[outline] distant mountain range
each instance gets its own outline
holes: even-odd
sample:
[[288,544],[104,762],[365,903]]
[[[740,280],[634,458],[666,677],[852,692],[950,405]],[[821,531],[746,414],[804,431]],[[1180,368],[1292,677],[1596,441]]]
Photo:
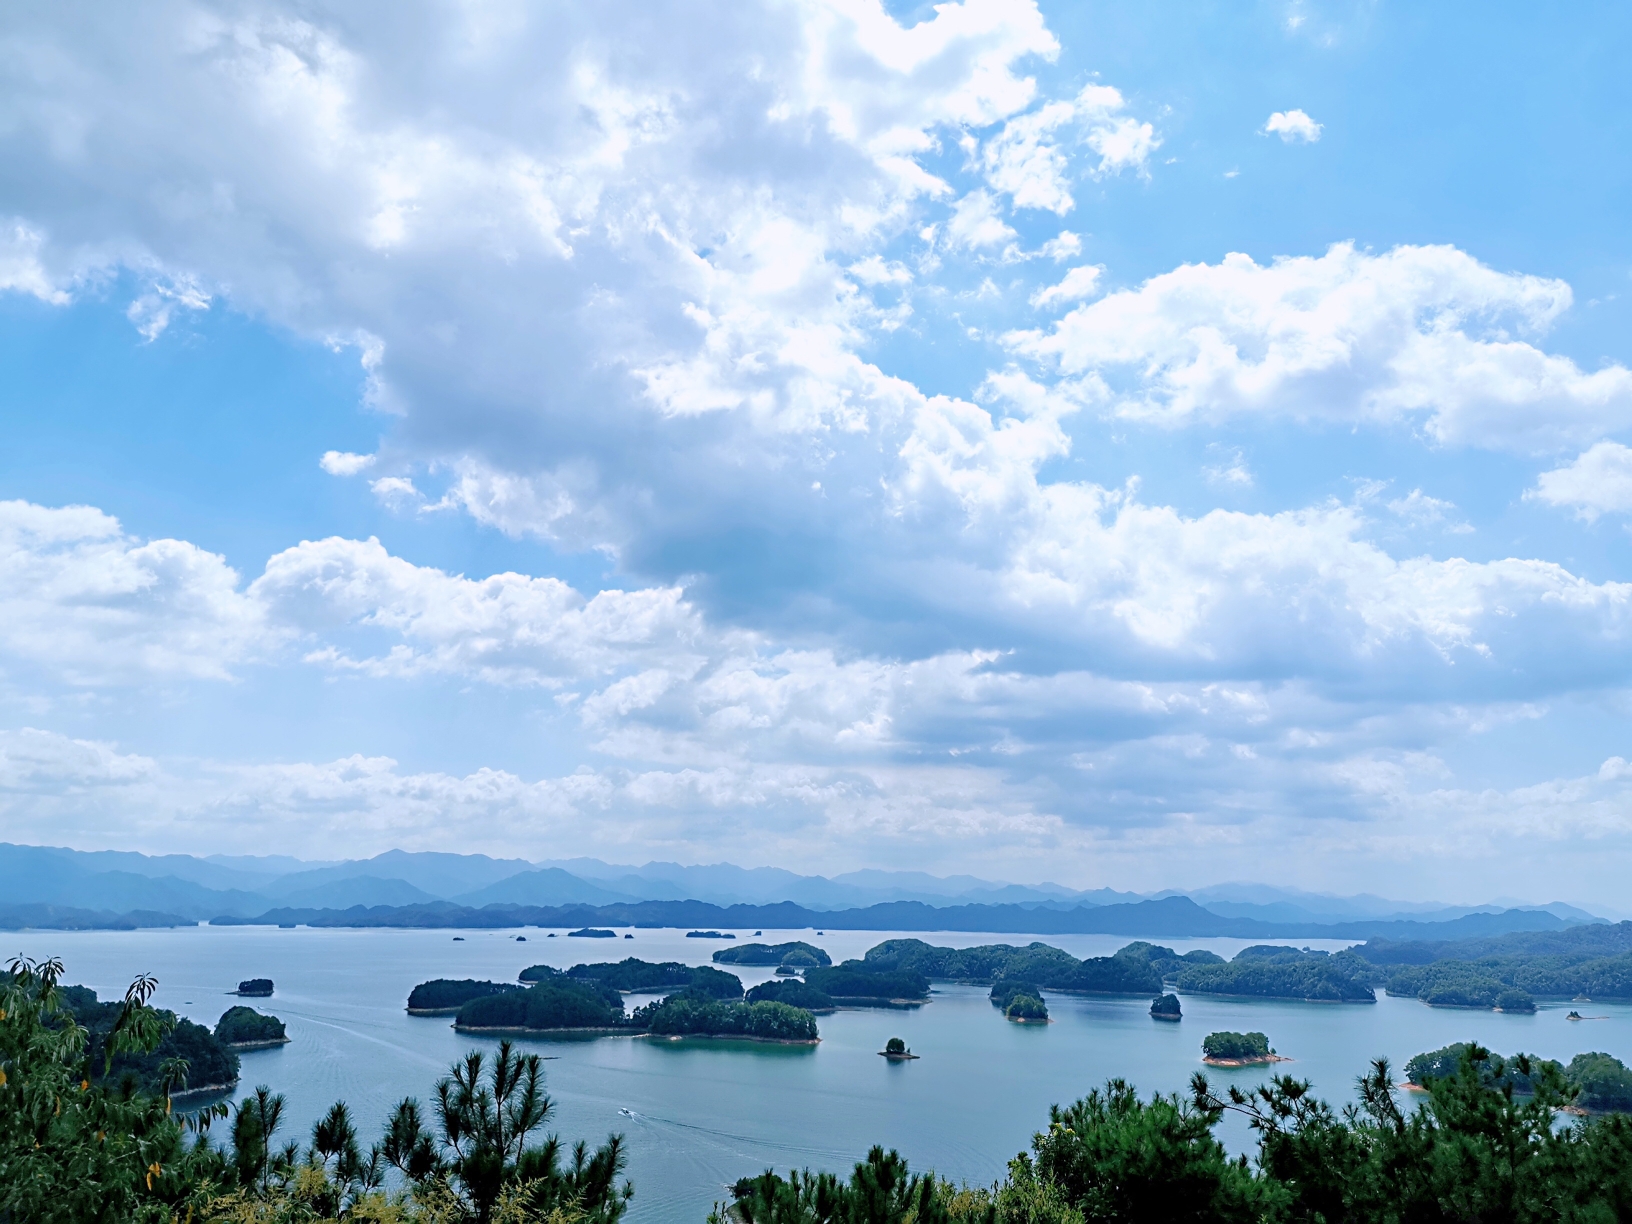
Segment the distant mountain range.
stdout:
[[1014,885],[970,877],[864,870],[829,878],[770,868],[652,863],[637,868],[583,858],[536,863],[521,859],[393,850],[370,859],[313,863],[282,856],[156,856],[114,851],[91,852],[0,843],[0,927],[158,925],[215,920],[291,921],[322,925],[511,925],[521,913],[586,915],[557,922],[522,917],[524,924],[830,926],[839,929],[972,930],[1025,933],[1097,933],[1295,938],[1462,938],[1521,930],[1548,930],[1603,919],[1562,901],[1539,906],[1508,902],[1469,907],[1397,902],[1374,896],[1339,897],[1265,885],[1237,884],[1145,895],[1108,889],[1074,890],[1055,884]]

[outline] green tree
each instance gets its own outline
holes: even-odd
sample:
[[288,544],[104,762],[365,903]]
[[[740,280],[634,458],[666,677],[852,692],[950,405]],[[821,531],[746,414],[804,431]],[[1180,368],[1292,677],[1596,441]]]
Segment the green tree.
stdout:
[[[102,1044],[101,1075],[88,1056],[87,1034],[65,1005],[60,987],[60,961],[11,961],[0,995],[0,1220],[72,1224],[88,1221],[168,1221],[196,1184],[198,1169],[208,1164],[212,1154],[188,1149],[181,1120],[174,1115],[168,1091],[185,1086],[188,1070],[185,1060],[169,1059],[161,1069],[162,1094],[145,1095],[127,1078],[114,1085],[102,1081],[120,1055],[146,1056],[156,1049],[173,1026],[175,1018],[148,1005],[156,983],[144,975],[133,982]],[[210,1109],[194,1123],[201,1130],[220,1113]]]
[[616,1224],[626,1210],[633,1188],[618,1181],[626,1162],[622,1135],[614,1135],[592,1153],[582,1141],[575,1145],[570,1163],[563,1166],[560,1141],[555,1135],[533,1142],[549,1116],[552,1104],[542,1090],[540,1057],[518,1053],[506,1040],[492,1058],[473,1050],[436,1085],[435,1112],[439,1134],[433,1137],[423,1125],[417,1101],[403,1100],[389,1124],[379,1158],[399,1168],[414,1184],[417,1199],[434,1209],[439,1220],[491,1224],[501,1212],[520,1219],[558,1211],[599,1224]]

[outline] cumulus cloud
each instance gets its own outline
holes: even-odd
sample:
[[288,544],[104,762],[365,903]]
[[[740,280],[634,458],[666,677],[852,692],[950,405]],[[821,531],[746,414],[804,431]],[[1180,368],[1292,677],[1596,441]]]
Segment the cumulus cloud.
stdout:
[[1603,441],[1592,446],[1569,464],[1541,473],[1535,487],[1526,493],[1527,498],[1539,500],[1555,506],[1573,508],[1579,518],[1592,522],[1604,513],[1625,513],[1632,510],[1632,448],[1613,441]]
[[1030,298],[1031,306],[1041,309],[1056,306],[1064,303],[1082,300],[1095,295],[1103,268],[1098,266],[1082,266],[1070,270],[1060,282],[1037,291]]
[[344,477],[358,474],[373,466],[376,461],[376,456],[331,450],[324,453],[319,462],[322,470],[331,475]]
[[14,500],[0,503],[0,651],[20,669],[50,671],[78,685],[157,675],[221,678],[276,637],[258,605],[241,592],[237,575],[221,557],[173,538],[141,541],[124,534],[117,520],[91,507],[48,508]]
[[1263,129],[1264,133],[1278,135],[1284,143],[1313,143],[1319,140],[1324,126],[1312,120],[1301,108],[1285,112],[1276,112],[1270,115]]
[[1214,265],[1187,265],[1072,311],[1047,331],[1017,331],[1006,338],[1014,352],[1051,366],[1067,377],[1101,377],[1111,384],[1111,410],[1122,416],[1170,425],[1250,414],[1377,424],[1414,420],[1436,443],[1548,451],[1632,424],[1632,371],[1616,364],[1589,371],[1514,334],[1538,337],[1571,305],[1571,289],[1561,281],[1495,271],[1451,247],[1400,247],[1377,256],[1340,243],[1320,257],[1283,258],[1265,266],[1237,253]]
[[1103,178],[1130,169],[1144,174],[1150,156],[1161,142],[1152,125],[1125,114],[1126,101],[1116,88],[1092,83],[1071,101],[1054,101],[1008,120],[999,132],[982,146],[980,156],[986,179],[993,189],[1008,194],[1016,208],[1040,209],[1062,215],[1072,209],[1070,143],[1081,142],[1097,155],[1098,161],[1083,168],[1088,177]]
[[385,653],[358,658],[331,644],[309,657],[330,666],[381,675],[454,674],[501,683],[553,683],[636,664],[642,657],[683,658],[702,627],[678,589],[600,592],[587,599],[561,580],[504,573],[477,581],[412,564],[389,554],[377,540],[358,541],[333,538],[299,545],[273,556],[247,593],[273,622],[311,638],[327,638],[351,628],[377,631],[388,640]]

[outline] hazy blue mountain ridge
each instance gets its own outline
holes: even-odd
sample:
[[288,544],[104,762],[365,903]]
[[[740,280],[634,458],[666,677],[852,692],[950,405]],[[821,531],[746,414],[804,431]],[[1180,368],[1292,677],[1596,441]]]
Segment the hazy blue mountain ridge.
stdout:
[[[791,905],[803,912],[831,915],[866,909],[883,922],[890,906],[911,905],[938,910],[945,921],[963,921],[947,911],[965,907],[1033,916],[1001,919],[1018,925],[977,929],[1065,930],[1058,923],[1116,924],[1116,915],[1083,920],[1080,911],[1180,900],[1248,935],[1321,927],[1319,934],[1343,938],[1383,921],[1429,926],[1422,938],[1447,939],[1596,920],[1584,910],[1558,901],[1542,907],[1476,907],[1394,902],[1373,895],[1341,898],[1267,885],[1228,884],[1149,897],[1108,889],[1073,891],[1056,884],[1011,885],[965,876],[942,878],[919,872],[855,871],[830,879],[773,868],[649,863],[637,868],[580,858],[539,866],[520,859],[393,850],[369,859],[309,866],[286,857],[214,859],[108,851],[88,852],[0,843],[0,907],[44,905],[112,914],[146,911],[183,919],[253,918],[274,910],[327,911],[449,903],[478,911],[493,905],[543,907],[697,903],[714,907]],[[1419,938],[1403,926],[1397,938]],[[1549,917],[1519,916],[1536,910]],[[827,925],[848,926],[832,916]],[[1222,933],[1198,928],[1188,934]]]

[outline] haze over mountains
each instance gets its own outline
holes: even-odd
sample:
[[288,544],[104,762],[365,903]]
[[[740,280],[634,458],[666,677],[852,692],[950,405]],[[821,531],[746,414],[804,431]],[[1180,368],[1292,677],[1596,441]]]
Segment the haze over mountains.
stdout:
[[90,852],[0,843],[0,915],[12,926],[41,922],[42,906],[118,914],[143,912],[194,920],[255,918],[266,913],[422,906],[441,902],[476,910],[486,906],[561,907],[692,901],[719,906],[794,904],[810,911],[833,912],[908,901],[934,907],[999,906],[1064,911],[1184,897],[1221,917],[1282,925],[1404,921],[1444,923],[1471,915],[1510,911],[1507,924],[1550,926],[1598,920],[1600,916],[1560,901],[1539,905],[1505,899],[1474,906],[1399,902],[1372,895],[1340,897],[1260,884],[1226,884],[1196,890],[1138,894],[1105,889],[1075,890],[1053,884],[1017,885],[964,876],[938,877],[918,872],[856,871],[830,878],[772,868],[654,863],[636,867],[583,858],[535,863],[520,859],[393,850],[367,860],[305,862],[284,856],[150,856],[132,852]]

